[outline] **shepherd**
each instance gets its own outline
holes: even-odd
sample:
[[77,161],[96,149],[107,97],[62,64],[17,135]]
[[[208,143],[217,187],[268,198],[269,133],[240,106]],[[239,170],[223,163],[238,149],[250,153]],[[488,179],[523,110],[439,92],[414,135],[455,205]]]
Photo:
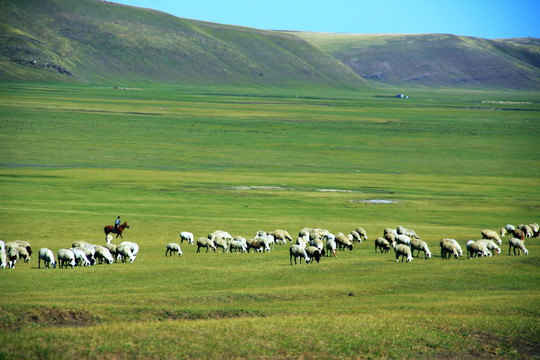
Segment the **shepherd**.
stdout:
[[120,217],[119,215],[115,221],[113,229],[113,231],[111,232],[116,233],[117,231],[117,229],[120,224]]

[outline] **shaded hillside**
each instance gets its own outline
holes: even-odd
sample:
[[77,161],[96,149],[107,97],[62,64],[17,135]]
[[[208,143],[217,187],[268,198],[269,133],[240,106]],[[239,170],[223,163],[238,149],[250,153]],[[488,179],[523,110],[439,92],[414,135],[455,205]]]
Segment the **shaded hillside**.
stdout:
[[325,86],[356,87],[367,85],[364,80],[338,61],[305,41],[291,34],[245,28],[181,19],[161,12],[95,0],[3,0],[0,4],[0,80],[76,81],[113,84],[152,83],[246,84],[272,86]]
[[499,88],[524,89],[540,89],[540,41],[536,39],[517,39],[491,40],[442,34],[408,35],[373,35],[308,33],[294,33],[335,57],[365,79],[377,83],[405,86]]

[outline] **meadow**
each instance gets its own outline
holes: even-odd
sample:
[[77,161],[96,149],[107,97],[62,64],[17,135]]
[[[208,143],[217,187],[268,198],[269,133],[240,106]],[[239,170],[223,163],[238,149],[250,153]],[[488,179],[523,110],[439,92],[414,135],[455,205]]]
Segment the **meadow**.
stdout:
[[[460,358],[539,358],[540,240],[526,239],[529,256],[509,256],[506,237],[500,254],[490,258],[441,260],[438,245],[441,238],[456,238],[464,247],[467,240],[478,239],[483,228],[497,230],[506,224],[538,223],[540,201],[539,92],[420,89],[407,90],[408,100],[393,97],[403,89],[338,90],[173,86],[106,87],[3,82],[0,86],[0,239],[29,241],[35,251],[46,246],[55,252],[77,240],[105,244],[103,227],[119,216],[130,225],[123,238],[141,245],[136,262],[70,269],[38,269],[37,257],[10,270],[0,270],[0,359],[258,358]],[[286,229],[294,237],[302,227],[319,227],[346,234],[360,225],[366,229],[370,240],[315,264],[290,265],[287,244],[267,253],[196,253],[196,247],[182,244],[182,257],[164,257],[167,242],[179,242],[179,231],[187,230],[202,238],[218,228],[248,238],[260,230]],[[395,263],[394,253],[375,253],[373,242],[387,226],[414,228],[434,253],[433,259],[416,258],[410,263]]]

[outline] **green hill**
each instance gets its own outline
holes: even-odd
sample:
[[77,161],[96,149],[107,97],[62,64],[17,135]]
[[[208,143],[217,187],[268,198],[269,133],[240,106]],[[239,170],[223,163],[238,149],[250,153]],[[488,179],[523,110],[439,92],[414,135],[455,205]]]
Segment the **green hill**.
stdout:
[[96,0],[3,0],[0,5],[0,80],[61,81],[112,84],[160,83],[173,84],[182,83],[281,86],[320,86],[361,87],[367,84],[364,80],[338,61],[295,35],[182,19],[161,12]]
[[402,86],[498,88],[525,89],[540,89],[540,39],[520,39],[491,40],[443,34],[407,35],[381,35],[335,34],[294,32],[299,36],[338,59],[362,77],[376,84],[386,84]]

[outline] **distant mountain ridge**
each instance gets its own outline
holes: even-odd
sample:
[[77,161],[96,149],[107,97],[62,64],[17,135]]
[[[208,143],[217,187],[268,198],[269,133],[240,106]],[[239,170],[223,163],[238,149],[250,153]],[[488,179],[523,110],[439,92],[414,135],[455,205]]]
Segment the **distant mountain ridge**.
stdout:
[[396,35],[325,34],[317,33],[295,32],[294,34],[303,38],[336,58],[353,70],[359,75],[373,83],[401,86],[497,88],[524,89],[540,89],[540,39],[529,38],[492,40],[444,34]]
[[367,86],[367,82],[334,58],[296,36],[280,32],[268,31],[182,19],[161,12],[96,0],[3,0],[0,4],[0,80],[61,81],[119,84],[153,83],[176,84],[216,84],[278,86],[324,86],[357,88]]
[[2,0],[0,4],[0,81],[78,82],[99,84],[130,85],[147,83],[292,87],[313,87],[363,88],[378,84],[409,87],[456,87],[479,88],[540,89],[540,40],[530,38],[495,40],[440,34],[408,35],[378,35],[330,34],[261,30],[178,18],[161,12],[98,0]]

